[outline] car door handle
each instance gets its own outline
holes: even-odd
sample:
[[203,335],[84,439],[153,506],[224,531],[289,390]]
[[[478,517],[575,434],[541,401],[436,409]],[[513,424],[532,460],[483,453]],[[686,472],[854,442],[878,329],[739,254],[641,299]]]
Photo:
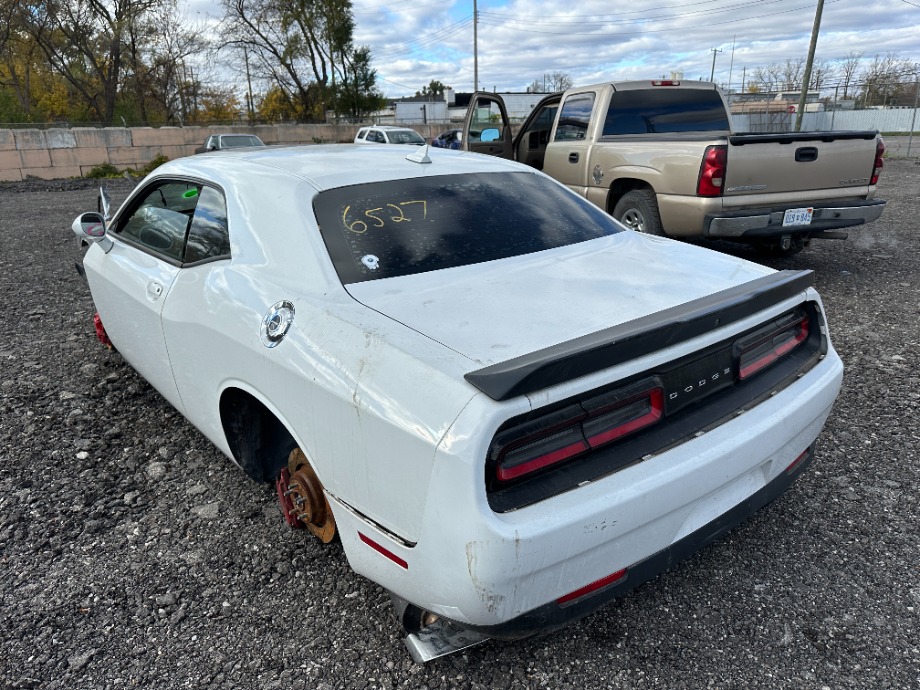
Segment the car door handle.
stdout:
[[579,154],[576,152],[571,152],[568,157],[568,161],[571,163],[577,163],[579,160]]
[[154,301],[158,300],[161,296],[163,292],[163,285],[155,280],[151,280],[148,284],[146,289],[147,297],[150,301]]

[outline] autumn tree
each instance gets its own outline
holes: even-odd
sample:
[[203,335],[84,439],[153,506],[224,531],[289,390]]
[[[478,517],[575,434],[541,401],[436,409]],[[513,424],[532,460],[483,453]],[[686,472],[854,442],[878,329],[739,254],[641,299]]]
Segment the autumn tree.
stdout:
[[[369,49],[355,47],[353,43],[354,22],[350,0],[221,0],[225,13],[221,32],[224,48],[236,51],[239,64],[248,64],[254,78],[282,92],[294,110],[315,119],[324,119],[326,109],[342,91],[339,85],[347,92],[355,82],[356,66],[370,62]],[[364,76],[377,77],[372,70]]]
[[159,123],[188,123],[200,118],[197,110],[201,107],[202,83],[197,58],[205,54],[208,47],[201,28],[189,22],[176,11],[175,0],[170,0],[154,8],[144,19],[129,26],[128,35],[129,61],[124,90],[134,96],[130,100],[136,111],[137,119],[146,124]]
[[152,11],[173,0],[42,0],[27,3],[23,0],[18,3],[17,24],[42,53],[51,70],[62,77],[96,118],[107,124],[113,121],[123,79],[132,57],[129,42],[133,32],[139,36],[139,28]]

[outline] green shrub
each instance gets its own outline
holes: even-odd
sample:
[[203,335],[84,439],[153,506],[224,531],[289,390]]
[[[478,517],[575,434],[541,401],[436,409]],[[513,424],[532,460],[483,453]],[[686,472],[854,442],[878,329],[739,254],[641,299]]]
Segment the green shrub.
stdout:
[[86,175],[86,177],[96,179],[118,177],[120,174],[117,168],[110,163],[106,162],[92,168]]
[[141,176],[145,176],[164,163],[170,160],[167,156],[160,154],[155,157],[143,167],[138,170],[138,172]]

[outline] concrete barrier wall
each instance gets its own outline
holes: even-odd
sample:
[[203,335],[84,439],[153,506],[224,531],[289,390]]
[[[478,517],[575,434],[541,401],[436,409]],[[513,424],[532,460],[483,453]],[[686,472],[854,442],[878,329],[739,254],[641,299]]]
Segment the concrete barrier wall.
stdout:
[[[140,169],[160,154],[173,159],[193,154],[210,134],[227,132],[255,134],[267,144],[306,144],[351,142],[360,126],[318,124],[314,125],[275,125],[220,127],[174,127],[35,129],[0,129],[0,181],[17,181],[29,178],[56,179],[85,176],[91,169],[108,162],[120,169]],[[448,129],[451,125],[412,125],[427,140]]]

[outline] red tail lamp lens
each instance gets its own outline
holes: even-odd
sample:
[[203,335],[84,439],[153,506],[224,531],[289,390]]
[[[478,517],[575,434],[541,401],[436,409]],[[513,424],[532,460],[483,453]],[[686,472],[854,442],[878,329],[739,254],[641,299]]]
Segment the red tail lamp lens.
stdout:
[[625,568],[596,581],[591,583],[556,600],[559,605],[564,605],[610,585],[621,581],[626,577],[627,569]]
[[708,146],[705,151],[699,176],[697,194],[702,196],[710,197],[722,195],[727,161],[727,146],[723,145]]
[[570,459],[588,450],[589,447],[582,434],[580,424],[531,441],[524,440],[524,444],[504,453],[497,470],[497,478],[501,481],[509,481]]
[[595,448],[625,436],[657,422],[662,417],[664,408],[664,396],[662,388],[656,388],[641,394],[639,398],[626,402],[612,410],[593,415],[583,424],[585,435],[590,446]]
[[596,448],[636,432],[658,421],[664,415],[664,393],[659,382],[645,381],[610,392],[579,404],[574,404],[498,435],[491,454],[496,463],[495,476],[499,482],[508,482],[573,459]]
[[739,341],[736,345],[739,351],[739,380],[747,379],[790,353],[809,337],[809,318],[803,314],[795,314],[785,318]]
[[876,153],[873,170],[870,182],[870,185],[877,185],[881,171],[884,166],[884,160],[883,158],[886,148],[882,139],[880,138],[877,143],[876,149]]

